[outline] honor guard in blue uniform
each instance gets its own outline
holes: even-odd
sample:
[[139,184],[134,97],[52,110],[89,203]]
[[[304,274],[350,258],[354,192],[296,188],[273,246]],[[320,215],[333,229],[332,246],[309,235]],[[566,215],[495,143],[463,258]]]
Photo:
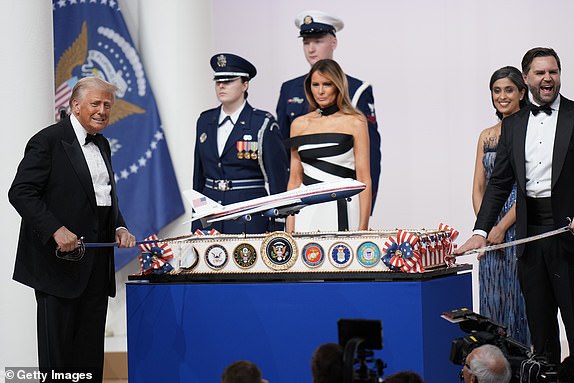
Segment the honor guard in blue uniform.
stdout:
[[[253,108],[247,101],[249,82],[256,76],[257,70],[248,60],[233,54],[221,53],[213,56],[209,62],[214,71],[215,91],[221,106],[203,112],[198,119],[194,158],[193,189],[224,205],[248,200],[286,191],[288,176],[288,157],[277,122],[270,113]],[[271,225],[270,218],[255,214],[248,223],[241,219],[216,222],[210,226],[223,234],[246,233],[264,233],[271,230],[283,230],[283,224],[277,223]],[[192,230],[203,229],[198,221],[193,223]]]
[[[342,20],[319,11],[303,11],[295,18],[295,25],[300,31],[300,37],[302,38],[305,57],[311,66],[316,62],[322,59],[333,59],[333,53],[337,45],[336,32],[340,31],[344,25]],[[350,97],[354,106],[364,114],[368,122],[370,145],[370,167],[372,182],[372,208],[376,198],[381,170],[381,139],[378,129],[374,104],[373,90],[371,85],[363,81],[347,75]],[[294,119],[309,112],[309,104],[306,98],[304,88],[304,81],[307,75],[305,74],[282,84],[280,95],[276,110],[278,122],[284,139],[289,138],[291,124]]]

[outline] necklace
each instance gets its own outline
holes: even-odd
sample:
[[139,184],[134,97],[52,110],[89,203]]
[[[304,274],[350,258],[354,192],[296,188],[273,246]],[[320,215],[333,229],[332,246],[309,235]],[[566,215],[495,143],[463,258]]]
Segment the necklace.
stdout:
[[316,112],[322,116],[328,116],[333,114],[340,110],[339,109],[336,103],[325,108],[318,108],[317,107]]

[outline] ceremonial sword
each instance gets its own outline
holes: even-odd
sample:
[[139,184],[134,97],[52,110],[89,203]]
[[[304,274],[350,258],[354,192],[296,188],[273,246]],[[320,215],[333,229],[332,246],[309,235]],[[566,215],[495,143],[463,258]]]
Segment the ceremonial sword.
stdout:
[[[119,247],[119,243],[117,242],[86,243],[83,241],[84,237],[81,237],[78,241],[78,248],[75,249],[69,252],[63,252],[58,249],[57,248],[55,252],[57,257],[61,259],[73,261],[78,261],[82,259],[85,253],[85,248],[98,248],[115,247]],[[159,239],[145,240],[136,241],[134,245],[141,245],[159,243],[167,243],[171,242],[182,241],[188,239],[195,235],[193,233],[189,234],[175,237],[171,237]]]
[[569,224],[561,228],[528,237],[519,239],[512,241],[494,245],[489,245],[481,248],[469,250],[461,254],[450,254],[449,257],[457,257],[472,254],[498,250],[504,249],[509,247],[527,243],[553,236],[566,232],[569,232],[574,235],[574,230],[569,227],[572,221],[571,218],[567,217]]

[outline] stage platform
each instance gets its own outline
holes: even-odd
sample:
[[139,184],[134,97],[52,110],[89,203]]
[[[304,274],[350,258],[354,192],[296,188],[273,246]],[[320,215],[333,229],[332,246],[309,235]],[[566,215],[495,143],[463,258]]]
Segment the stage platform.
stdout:
[[252,281],[245,275],[190,276],[180,275],[131,276],[127,286],[128,368],[129,382],[218,382],[225,366],[239,359],[251,360],[261,368],[265,378],[274,383],[311,382],[310,361],[313,352],[320,344],[337,341],[337,319],[380,319],[383,324],[383,348],[374,354],[386,363],[385,376],[401,370],[413,370],[422,375],[426,383],[456,382],[460,367],[449,363],[451,339],[465,335],[459,328],[440,317],[442,312],[463,307],[472,308],[472,284],[469,264],[415,274],[389,272],[357,273],[353,276],[342,273],[315,274],[312,279],[272,272]]

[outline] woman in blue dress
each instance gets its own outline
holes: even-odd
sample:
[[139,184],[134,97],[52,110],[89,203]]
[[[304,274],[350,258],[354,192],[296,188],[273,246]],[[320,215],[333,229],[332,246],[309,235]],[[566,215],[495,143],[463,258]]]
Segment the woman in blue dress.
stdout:
[[[506,326],[508,335],[529,346],[530,341],[524,301],[516,273],[516,256],[515,247],[509,247],[503,250],[487,252],[479,259],[479,279],[480,313],[501,325]],[[479,137],[477,148],[472,197],[475,214],[479,211],[486,186],[494,168],[496,149],[501,132],[501,123],[502,119],[520,110],[527,102],[527,89],[520,71],[516,67],[508,66],[495,71],[490,80],[490,87],[493,106],[500,121],[495,125],[482,131]],[[487,240],[489,244],[497,244],[514,240],[516,215],[515,208],[516,186],[501,211],[496,224],[488,234]]]

